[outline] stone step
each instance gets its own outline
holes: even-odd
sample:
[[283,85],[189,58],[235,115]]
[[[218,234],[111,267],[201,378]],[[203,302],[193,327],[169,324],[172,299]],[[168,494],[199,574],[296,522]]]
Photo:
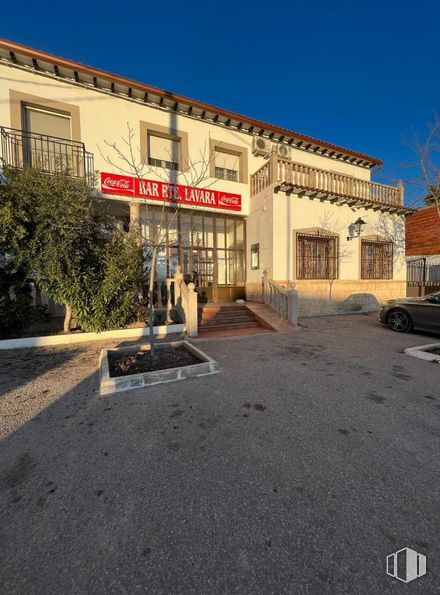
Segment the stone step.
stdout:
[[204,325],[198,328],[201,332],[208,331],[233,329],[248,328],[253,328],[260,327],[260,325],[256,320],[249,322],[244,322],[221,324],[214,324]]
[[209,307],[199,308],[199,314],[202,315],[217,313],[222,313],[227,314],[237,312],[248,312],[249,310],[244,305],[239,307]]
[[203,319],[199,322],[199,326],[202,327],[221,324],[224,325],[241,323],[256,322],[255,318],[252,316],[237,316],[229,318],[217,318],[217,317],[210,319]]
[[233,312],[224,313],[226,312],[210,313],[203,313],[200,317],[199,315],[199,320],[209,320],[216,319],[227,320],[239,317],[250,317],[254,318],[253,314],[248,311],[240,311],[231,313]]

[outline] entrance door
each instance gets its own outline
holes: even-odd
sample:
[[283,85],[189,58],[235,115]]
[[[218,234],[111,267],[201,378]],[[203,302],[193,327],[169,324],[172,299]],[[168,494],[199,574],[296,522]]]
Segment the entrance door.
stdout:
[[213,249],[207,248],[192,249],[192,268],[191,275],[202,302],[211,302],[214,298],[213,294],[214,282],[214,262]]

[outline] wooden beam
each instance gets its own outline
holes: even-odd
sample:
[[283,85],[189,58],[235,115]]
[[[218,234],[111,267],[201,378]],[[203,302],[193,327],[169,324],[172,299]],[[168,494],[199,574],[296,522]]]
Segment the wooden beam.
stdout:
[[285,136],[283,135],[282,135],[278,138],[278,142],[282,142],[284,140]]
[[97,81],[97,77],[95,75],[93,78],[93,83],[94,87],[97,87],[98,85]]
[[216,123],[217,123],[219,119],[219,115],[217,114],[216,114],[213,119],[213,122]]
[[206,115],[206,112],[207,111],[203,110],[200,116],[202,120],[203,119],[204,119]]
[[32,58],[33,67],[37,70],[40,70],[37,60],[34,58]]
[[193,110],[193,106],[192,105],[190,106],[189,107],[187,114],[190,115],[191,115]]
[[178,109],[178,105],[179,105],[177,101],[175,102],[173,107],[174,111],[177,111]]
[[269,134],[269,139],[272,140],[274,138],[275,134],[274,132],[273,132]]
[[261,128],[258,133],[261,137],[264,133],[265,129],[263,128]]
[[144,95],[144,102],[148,102],[148,96],[149,98],[148,92],[145,92]]
[[162,107],[164,104],[164,97],[160,97],[159,105]]
[[241,130],[242,126],[243,126],[243,122],[239,122],[237,126],[237,129],[240,130]]
[[10,51],[9,54],[11,61],[15,63],[15,64],[17,63],[17,59],[14,52],[12,51]]
[[229,126],[231,122],[231,118],[228,118],[225,123],[226,126]]
[[111,92],[114,93],[115,93],[115,83],[113,82],[111,82]]
[[81,82],[80,81],[79,79],[79,75],[78,71],[75,70],[74,73],[74,78],[77,83]]
[[247,132],[250,133],[252,133],[254,129],[254,126],[251,126],[249,127]]
[[130,86],[128,89],[128,97],[131,98],[132,96],[132,89]]
[[54,71],[56,76],[59,77],[60,75],[59,69],[57,65],[55,63],[54,67]]

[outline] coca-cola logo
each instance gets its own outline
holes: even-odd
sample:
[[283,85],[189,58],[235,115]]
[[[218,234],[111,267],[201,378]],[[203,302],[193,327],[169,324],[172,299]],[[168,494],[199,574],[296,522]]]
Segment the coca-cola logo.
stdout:
[[229,206],[239,206],[240,204],[240,197],[236,196],[232,196],[222,195],[219,199],[219,203],[220,205]]
[[127,190],[131,190],[131,184],[129,180],[119,179],[115,179],[108,177],[107,178],[106,177],[101,185],[105,188],[115,188]]

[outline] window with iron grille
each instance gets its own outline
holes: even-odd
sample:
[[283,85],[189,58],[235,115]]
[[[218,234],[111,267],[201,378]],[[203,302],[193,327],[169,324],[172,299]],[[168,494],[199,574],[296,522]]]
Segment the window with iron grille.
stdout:
[[335,236],[316,234],[305,234],[297,234],[297,279],[336,279],[338,276],[338,238]]
[[392,279],[393,275],[393,245],[391,241],[369,240],[361,240],[361,279]]

